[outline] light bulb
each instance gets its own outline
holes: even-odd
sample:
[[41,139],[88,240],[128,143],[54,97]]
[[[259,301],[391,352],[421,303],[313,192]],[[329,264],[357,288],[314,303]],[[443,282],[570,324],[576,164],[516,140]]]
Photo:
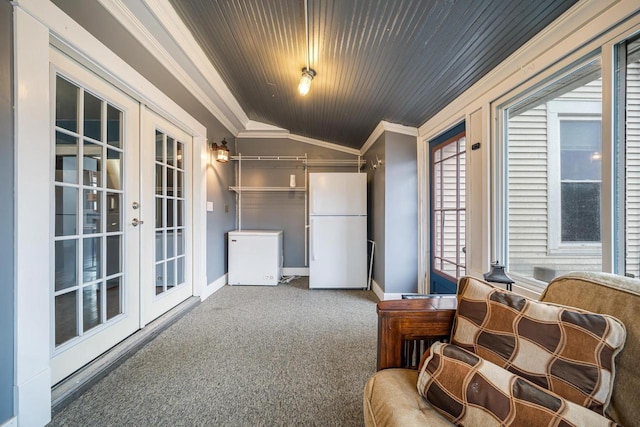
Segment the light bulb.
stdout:
[[306,67],[302,69],[302,74],[298,88],[300,95],[305,96],[309,92],[312,80],[316,73],[311,69],[307,69]]

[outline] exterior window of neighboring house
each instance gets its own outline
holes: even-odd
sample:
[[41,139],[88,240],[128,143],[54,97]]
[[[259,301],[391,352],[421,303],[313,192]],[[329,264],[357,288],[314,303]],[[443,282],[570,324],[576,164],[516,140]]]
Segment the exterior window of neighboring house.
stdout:
[[560,239],[562,243],[600,242],[600,202],[601,180],[601,120],[568,120],[562,119],[560,123],[560,160],[561,164],[560,173],[561,234]]
[[548,254],[555,255],[589,254],[599,256],[601,252],[600,218],[601,214],[601,162],[602,155],[601,104],[598,93],[591,98],[575,99],[577,94],[583,92],[585,88],[579,88],[561,98],[546,103],[548,155],[548,172],[547,193],[549,197],[548,240]]
[[563,75],[551,83],[525,94],[504,110],[506,137],[506,206],[505,219],[507,268],[510,273],[547,282],[557,275],[575,270],[598,271],[602,270],[601,237],[601,152],[602,85],[599,59],[595,60]]

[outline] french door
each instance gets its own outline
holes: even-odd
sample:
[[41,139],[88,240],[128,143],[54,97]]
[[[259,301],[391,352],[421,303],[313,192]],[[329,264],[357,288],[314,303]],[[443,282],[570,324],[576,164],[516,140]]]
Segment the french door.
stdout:
[[191,210],[189,206],[191,137],[103,80],[57,51],[51,50],[51,80],[53,107],[52,143],[54,147],[54,175],[51,179],[53,205],[51,219],[53,223],[52,250],[54,270],[51,282],[52,331],[51,356],[52,385],[60,381],[193,294],[191,282],[190,225]]
[[53,187],[53,250],[54,276],[52,280],[52,356],[51,361],[52,385],[58,382],[140,328],[139,254],[140,232],[131,221],[138,213],[133,207],[140,197],[139,104],[88,71],[56,51],[51,51],[53,98],[55,102],[52,140],[55,148]]
[[189,196],[191,192],[191,156],[192,144],[191,136],[150,110],[145,109],[143,116],[143,130],[144,138],[142,153],[143,182],[153,183],[152,187],[142,191],[142,211],[147,214],[141,227],[143,245],[141,249],[143,317],[143,324],[150,322],[192,295],[190,236],[192,211]]
[[457,281],[466,271],[465,236],[465,166],[466,148],[464,127],[459,126],[430,143],[431,196],[431,232],[430,293],[455,293]]

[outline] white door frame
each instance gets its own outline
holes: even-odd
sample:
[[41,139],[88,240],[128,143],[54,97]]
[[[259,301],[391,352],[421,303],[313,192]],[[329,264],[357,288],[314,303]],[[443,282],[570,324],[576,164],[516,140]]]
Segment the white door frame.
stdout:
[[48,241],[51,235],[50,221],[42,221],[42,215],[48,215],[52,201],[49,193],[51,172],[50,109],[49,50],[52,43],[121,90],[176,123],[193,136],[193,184],[192,188],[193,216],[192,252],[199,255],[193,259],[193,271],[194,295],[201,295],[206,286],[205,258],[206,254],[206,165],[208,160],[206,144],[206,128],[125,62],[49,1],[35,0],[16,0],[14,6],[15,143],[16,169],[15,176],[15,258],[16,298],[15,303],[16,321],[15,340],[15,405],[18,425],[44,425],[50,420],[51,399],[49,279],[53,270]]

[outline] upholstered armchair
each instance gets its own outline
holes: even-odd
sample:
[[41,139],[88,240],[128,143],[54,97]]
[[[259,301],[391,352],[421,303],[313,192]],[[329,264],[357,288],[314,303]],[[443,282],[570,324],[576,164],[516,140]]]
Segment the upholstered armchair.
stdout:
[[[418,367],[423,353],[434,341],[449,342],[457,307],[458,297],[439,297],[378,302],[378,372],[369,379],[364,389],[364,418],[366,426],[412,426],[416,425],[445,426],[451,425],[451,421],[443,416],[418,390]],[[548,286],[537,303],[546,306],[582,310],[614,317],[614,323],[621,324],[622,331],[626,328],[626,336],[610,358],[615,361],[608,374],[613,377],[605,404],[599,408],[590,400],[584,400],[593,404],[590,409],[586,403],[578,409],[591,413],[594,408],[604,411],[604,416],[625,426],[640,425],[640,333],[640,281],[605,273],[573,273],[554,279]],[[466,285],[467,280],[481,282],[476,279],[462,278],[459,286]],[[421,388],[433,378],[423,379],[421,374]],[[426,362],[435,366],[433,354]],[[601,375],[597,381],[602,382],[609,377]],[[595,359],[605,359],[599,352]],[[501,293],[497,299],[505,297]]]

